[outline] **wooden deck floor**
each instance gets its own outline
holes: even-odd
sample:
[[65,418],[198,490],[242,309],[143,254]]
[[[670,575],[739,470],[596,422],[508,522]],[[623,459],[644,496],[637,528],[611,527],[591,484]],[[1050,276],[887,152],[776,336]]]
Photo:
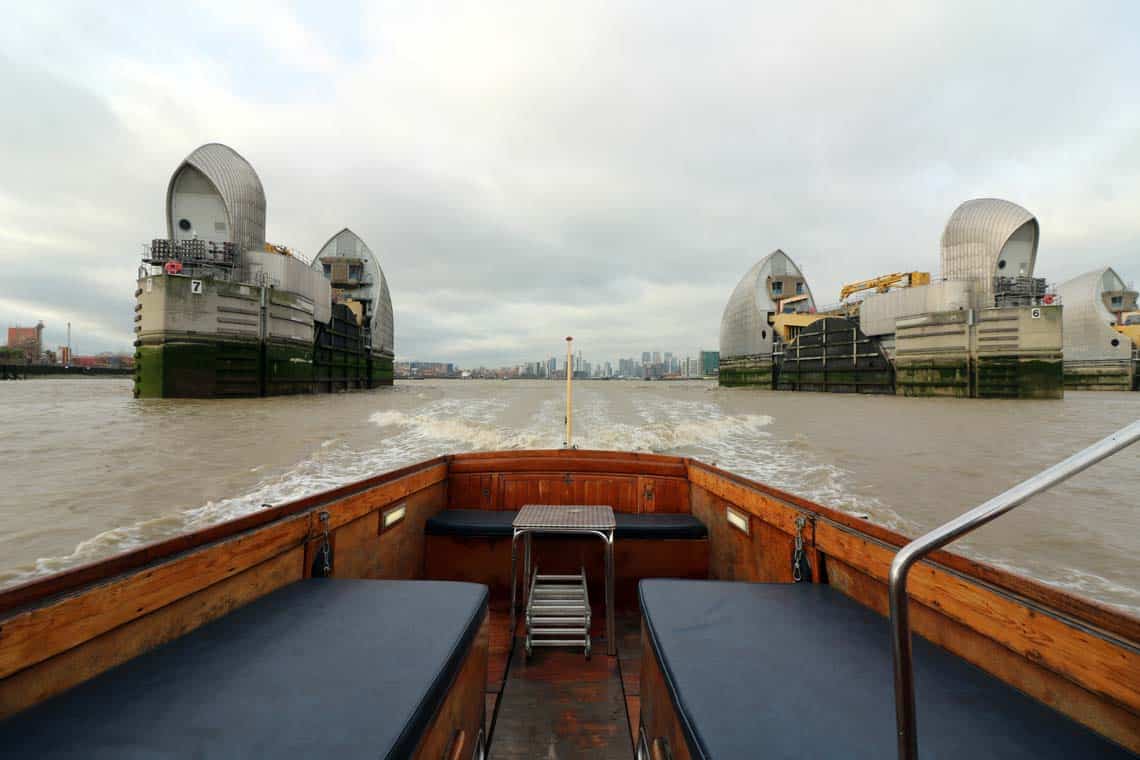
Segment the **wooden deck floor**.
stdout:
[[[639,704],[640,641],[638,616],[632,612],[617,614],[618,657],[605,656],[604,630],[598,625],[594,633],[594,655],[587,661],[580,650],[557,648],[537,649],[528,662],[521,638],[521,622],[513,638],[509,629],[509,613],[504,609],[492,609],[490,653],[486,698],[491,760],[592,758],[629,760],[632,756]],[[604,618],[597,609],[593,620],[599,624]]]

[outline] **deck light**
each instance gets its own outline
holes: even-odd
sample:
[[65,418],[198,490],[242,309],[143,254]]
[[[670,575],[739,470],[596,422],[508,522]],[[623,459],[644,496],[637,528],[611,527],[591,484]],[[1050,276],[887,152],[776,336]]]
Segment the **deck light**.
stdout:
[[750,535],[750,522],[748,516],[735,510],[730,507],[726,507],[726,518],[728,523],[746,535]]
[[401,504],[383,512],[381,520],[382,522],[382,529],[386,530],[403,520],[406,514],[406,504]]

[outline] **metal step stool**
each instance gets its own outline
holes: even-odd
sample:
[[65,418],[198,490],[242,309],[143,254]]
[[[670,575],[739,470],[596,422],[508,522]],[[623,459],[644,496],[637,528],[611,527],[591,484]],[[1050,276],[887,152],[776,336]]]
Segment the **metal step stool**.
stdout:
[[526,636],[525,643],[526,655],[530,657],[535,646],[583,646],[585,655],[589,659],[591,652],[591,640],[590,636],[591,614],[584,566],[579,574],[563,575],[540,575],[536,566],[530,585],[526,611]]

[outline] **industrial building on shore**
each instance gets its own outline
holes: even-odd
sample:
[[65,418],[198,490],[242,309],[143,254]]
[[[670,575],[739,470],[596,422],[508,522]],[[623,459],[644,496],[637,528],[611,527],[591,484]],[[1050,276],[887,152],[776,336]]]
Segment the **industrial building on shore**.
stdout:
[[136,349],[135,395],[141,397],[259,396],[357,389],[392,383],[393,341],[391,298],[376,256],[347,228],[331,238],[311,264],[289,248],[266,243],[266,195],[254,168],[231,147],[213,142],[197,148],[174,170],[166,192],[167,235],[147,245],[139,272],[135,321]]
[[985,197],[964,202],[949,217],[940,240],[940,278],[921,272],[895,273],[844,286],[842,298],[869,289],[877,292],[820,311],[800,268],[781,250],[754,264],[729,297],[721,322],[721,385],[783,389],[985,398],[1061,398],[1065,388],[1135,389],[1140,348],[1140,323],[1135,294],[1111,268],[1088,273],[1052,290],[1035,272],[1041,227],[1033,214],[1013,202]]

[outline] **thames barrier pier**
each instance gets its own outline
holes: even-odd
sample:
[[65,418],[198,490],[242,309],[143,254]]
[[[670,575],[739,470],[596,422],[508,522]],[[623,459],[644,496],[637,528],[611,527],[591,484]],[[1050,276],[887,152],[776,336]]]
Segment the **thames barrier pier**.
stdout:
[[1140,373],[1140,318],[1137,302],[1137,291],[1128,287],[1120,276],[1110,267],[1085,273],[1057,286],[1064,305],[1064,381],[1067,388],[1086,390],[1137,390]]
[[[974,199],[961,204],[950,217],[941,236],[941,277],[934,281],[926,272],[900,272],[850,284],[843,289],[843,303],[818,310],[801,269],[782,251],[776,251],[750,269],[728,300],[721,324],[721,384],[795,390],[986,398],[1060,398],[1064,393],[1062,299],[1034,274],[1040,233],[1037,219],[1021,206],[1001,199]],[[856,292],[877,291],[859,300],[846,300]]]
[[167,236],[146,245],[136,292],[135,393],[137,397],[194,397],[261,396],[359,389],[392,384],[393,338],[391,301],[387,284],[375,255],[347,228],[331,238],[311,265],[288,247],[266,243],[266,195],[254,167],[230,147],[213,142],[197,148],[174,170],[166,194]]
[[[910,304],[899,298],[878,311],[882,330],[894,319],[893,337],[897,392],[903,395],[941,395],[986,398],[1059,398],[1063,395],[1061,307],[1047,291],[1045,280],[1034,277],[1040,229],[1035,217],[1019,205],[1001,199],[978,199],[965,202],[949,218],[941,239],[941,282],[899,292],[913,294]],[[869,295],[862,306],[873,311],[892,294]],[[925,299],[923,311],[914,309],[913,298]]]
[[773,355],[777,341],[775,319],[777,315],[804,315],[806,324],[814,320],[816,305],[803,273],[784,251],[777,249],[754,265],[742,278],[731,295],[723,313],[720,333],[719,383],[724,386],[774,387]]

